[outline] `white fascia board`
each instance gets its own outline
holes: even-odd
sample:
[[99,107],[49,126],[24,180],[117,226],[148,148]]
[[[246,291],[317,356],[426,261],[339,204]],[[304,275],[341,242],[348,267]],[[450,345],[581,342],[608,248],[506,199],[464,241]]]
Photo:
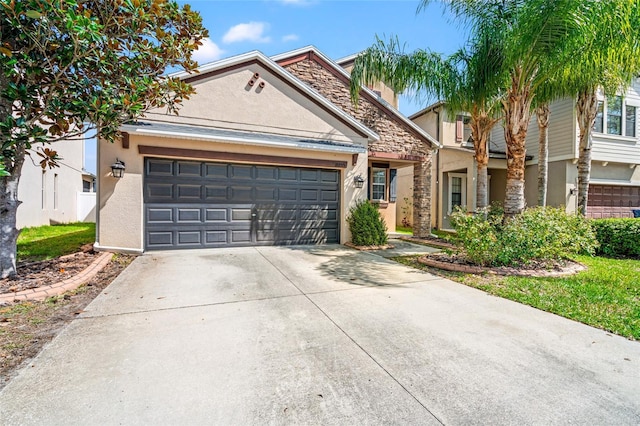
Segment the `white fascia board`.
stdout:
[[442,106],[446,104],[446,102],[440,100],[416,112],[408,117],[411,121],[412,120],[428,112],[433,109],[438,108],[436,107]]
[[[250,52],[207,64],[198,68],[200,74],[243,63],[254,59],[259,61],[267,68],[282,78],[288,81],[321,104],[325,108],[331,111],[349,123],[354,128],[367,135],[370,140],[376,141],[380,140],[380,136],[340,108],[333,104],[303,82],[280,66],[273,60],[262,53],[254,50]],[[168,76],[183,79],[197,74],[181,71]]]
[[[350,80],[351,79],[350,74],[334,61],[325,55],[314,46],[310,44],[310,46],[305,47],[273,56],[271,59],[276,62],[283,59],[305,53],[310,52],[310,51],[332,66],[337,71]],[[394,115],[429,141],[434,147],[441,148],[442,146],[436,139],[405,116],[399,111],[380,98],[382,104]],[[376,99],[379,98],[377,94],[365,86],[361,85],[361,90],[368,94]]]
[[310,143],[275,141],[266,142],[258,138],[246,137],[220,136],[197,134],[175,131],[145,129],[141,129],[135,126],[123,125],[121,129],[128,132],[132,135],[151,136],[191,140],[212,141],[223,143],[227,143],[267,147],[286,148],[290,148],[303,150],[340,153],[367,153],[367,148],[356,145],[352,147],[342,146],[333,146],[320,143]]

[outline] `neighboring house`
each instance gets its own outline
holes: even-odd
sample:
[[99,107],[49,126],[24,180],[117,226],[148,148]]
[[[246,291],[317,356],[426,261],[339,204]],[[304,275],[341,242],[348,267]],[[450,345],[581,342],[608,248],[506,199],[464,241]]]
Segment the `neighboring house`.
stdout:
[[[610,217],[632,217],[632,209],[640,207],[640,136],[638,132],[638,111],[640,107],[640,80],[636,79],[623,95],[608,98],[599,94],[599,111],[593,134],[592,163],[587,216],[595,218]],[[432,226],[445,229],[450,227],[448,216],[456,204],[473,210],[475,206],[475,186],[476,168],[473,157],[473,147],[469,139],[468,118],[461,114],[452,117],[445,109],[443,103],[437,103],[409,117],[417,124],[436,136],[443,146],[435,156],[433,188],[434,193]],[[574,99],[567,98],[550,104],[548,187],[547,204],[553,206],[565,206],[568,213],[576,211],[577,165],[579,153],[579,129],[577,124]],[[488,167],[489,181],[489,201],[500,201],[504,200],[506,181],[506,163],[504,129],[499,123],[493,129],[489,143],[490,158]],[[530,121],[526,140],[527,154],[525,177],[525,197],[528,206],[535,206],[537,202],[538,127],[535,114]]]
[[[393,197],[393,171],[399,166],[411,167],[418,182],[413,197],[423,208],[414,222],[422,224],[422,232],[429,234],[431,150],[437,142],[370,91],[363,89],[360,107],[356,112],[348,100],[348,73],[313,47],[270,58],[256,51],[202,66],[197,74],[176,74],[196,87],[196,94],[183,104],[178,117],[159,110],[151,111],[136,123],[122,126],[123,140],[113,144],[100,144],[98,155],[98,227],[97,248],[138,252],[156,249],[193,248],[285,244],[343,243],[350,238],[346,221],[349,209],[373,191],[382,205]],[[121,180],[111,176],[111,165],[118,160],[124,162],[126,169]],[[369,169],[375,178],[376,186],[367,183]]]
[[[42,169],[39,163],[40,158],[34,153],[27,157],[23,166],[18,189],[18,197],[22,204],[18,207],[17,216],[17,228],[82,221],[90,222],[95,221],[95,194],[91,194],[95,177],[83,169],[84,163],[84,140],[62,140],[48,145],[51,149],[55,150],[62,159],[58,161],[59,167]],[[88,194],[82,194],[86,190]]]

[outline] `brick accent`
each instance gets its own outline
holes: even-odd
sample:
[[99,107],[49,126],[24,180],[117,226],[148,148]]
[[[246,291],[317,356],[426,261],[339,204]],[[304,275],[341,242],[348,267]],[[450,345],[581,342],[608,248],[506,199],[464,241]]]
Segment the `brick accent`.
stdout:
[[422,161],[414,163],[414,221],[414,235],[424,237],[430,235],[431,185],[431,167],[432,149],[429,142],[417,136],[411,128],[377,104],[361,96],[356,109],[351,101],[348,83],[334,74],[317,61],[307,57],[290,63],[283,62],[284,68],[318,92],[324,97],[374,131],[380,136],[380,140],[370,143],[368,147],[369,151],[399,155],[421,157]]

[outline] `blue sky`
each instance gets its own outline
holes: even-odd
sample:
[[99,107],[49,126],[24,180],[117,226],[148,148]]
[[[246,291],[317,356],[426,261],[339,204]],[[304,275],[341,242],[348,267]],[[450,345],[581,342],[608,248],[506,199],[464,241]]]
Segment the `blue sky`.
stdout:
[[[396,35],[408,51],[426,49],[445,54],[451,53],[463,45],[465,39],[464,30],[444,15],[441,3],[436,1],[420,13],[416,13],[420,1],[414,0],[251,0],[196,0],[186,1],[179,0],[180,4],[188,3],[203,16],[204,25],[209,31],[209,38],[196,54],[196,60],[202,64],[254,50],[259,50],[270,56],[313,44],[331,58],[336,59],[356,53],[372,45],[377,35],[384,39]],[[407,116],[427,106],[403,95],[400,99],[400,110]],[[95,173],[95,145],[88,144],[86,151],[86,169]]]

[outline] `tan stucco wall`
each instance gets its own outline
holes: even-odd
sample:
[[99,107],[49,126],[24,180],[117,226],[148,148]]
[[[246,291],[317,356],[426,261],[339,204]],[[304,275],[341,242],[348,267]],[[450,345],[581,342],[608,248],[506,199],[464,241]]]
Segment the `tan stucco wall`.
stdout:
[[[406,217],[410,224],[413,218],[412,198],[413,196],[413,165],[402,167],[397,169],[397,190],[396,213],[396,226],[402,226],[402,221],[405,216],[403,208],[407,209]],[[432,195],[436,193],[432,191]]]
[[[178,116],[166,114],[164,109],[150,111],[145,118],[165,122],[200,125],[236,130],[255,131],[274,134],[347,142],[355,142],[366,146],[366,139],[351,127],[339,120],[324,108],[310,101],[308,97],[259,64],[252,64],[241,68],[215,75],[193,82],[196,94],[183,104]],[[260,76],[252,87],[248,83],[256,71]],[[265,82],[265,88],[259,88],[260,82]]]
[[[46,147],[57,151],[62,158],[59,162],[60,167],[45,170],[45,191],[44,209],[42,203],[42,168],[37,163],[39,159],[38,155],[34,153],[25,160],[18,189],[18,197],[23,203],[18,207],[17,222],[17,228],[45,225],[52,223],[65,223],[77,221],[77,192],[82,192],[82,173],[84,154],[83,140],[63,140],[51,144]],[[54,185],[55,175],[58,175],[57,208],[54,208]]]
[[[269,155],[342,161],[347,161],[348,167],[342,171],[341,203],[342,207],[340,225],[340,241],[344,243],[350,239],[346,219],[349,210],[357,200],[366,198],[366,188],[356,189],[353,184],[354,177],[359,174],[367,176],[367,154],[359,154],[357,165],[353,166],[351,154],[332,153],[252,146],[214,142],[196,141],[131,135],[129,149],[123,149],[120,142],[112,144],[102,142],[99,158],[98,180],[99,184],[99,205],[98,248],[113,248],[121,250],[142,251],[144,247],[143,183],[144,157],[138,154],[138,145],[144,145],[174,148]],[[126,163],[126,171],[123,179],[116,179],[110,176],[110,166],[118,158]]]

